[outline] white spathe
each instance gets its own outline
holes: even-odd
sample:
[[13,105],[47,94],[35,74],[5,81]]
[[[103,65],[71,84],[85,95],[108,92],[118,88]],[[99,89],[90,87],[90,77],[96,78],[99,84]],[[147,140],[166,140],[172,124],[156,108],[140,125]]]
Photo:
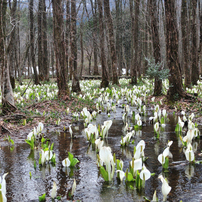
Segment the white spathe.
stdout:
[[56,183],[54,181],[53,183],[53,187],[51,191],[51,198],[54,199],[56,197],[57,187]]
[[171,188],[168,184],[167,180],[163,178],[163,177],[161,174],[158,178],[161,180],[162,184],[162,190],[161,188],[162,192],[162,193],[164,197],[163,196],[163,201],[166,201],[167,195],[170,193],[171,189]]
[[70,165],[70,161],[68,157],[66,158],[62,161],[62,165],[65,167],[69,167]]
[[151,172],[144,166],[143,165],[142,171],[140,173],[140,178],[145,181],[149,179],[151,176]]

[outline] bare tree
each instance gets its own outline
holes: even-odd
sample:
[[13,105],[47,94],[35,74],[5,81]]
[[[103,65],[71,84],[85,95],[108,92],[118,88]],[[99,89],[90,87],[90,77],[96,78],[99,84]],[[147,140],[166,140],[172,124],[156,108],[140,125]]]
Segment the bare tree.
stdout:
[[64,28],[63,13],[62,0],[52,0],[53,7],[54,33],[54,47],[55,51],[56,71],[57,75],[58,93],[58,97],[61,98],[66,99],[66,96],[69,96],[69,90],[66,79],[65,68],[65,56],[64,37]]
[[79,92],[81,91],[80,86],[79,79],[77,73],[77,52],[76,35],[76,19],[77,15],[76,10],[76,0],[71,0],[71,35],[70,33],[71,38],[70,43],[71,51],[70,66],[73,70],[72,87],[72,91],[75,92]]
[[188,49],[189,43],[189,24],[187,23],[188,21],[187,5],[187,1],[182,1],[182,5],[181,7],[182,11],[181,14],[182,14],[181,18],[181,22],[182,40],[182,45],[183,63],[183,67],[185,74],[185,85],[186,87],[190,87],[191,83],[190,71],[190,67],[188,61],[188,57],[189,57],[188,53],[189,47]]
[[39,84],[39,80],[36,67],[35,58],[35,49],[34,45],[35,41],[34,34],[34,21],[33,6],[33,0],[30,0],[29,4],[30,18],[30,36],[31,52],[31,57],[32,65],[34,73],[34,81],[35,85],[38,85]]
[[17,45],[16,40],[16,33],[17,17],[16,19],[17,0],[15,0],[12,2],[11,13],[11,25],[12,25],[9,43],[7,49],[7,53],[9,57],[9,60],[8,60],[10,75],[11,85],[14,90],[15,87],[15,73],[14,75],[15,69],[15,65],[17,58],[15,57],[16,55],[16,49]]
[[42,40],[42,17],[43,7],[42,0],[39,0],[38,3],[38,41],[37,39],[38,43],[38,62],[39,78],[40,80],[44,80],[43,62],[43,50],[42,45],[43,47]]
[[192,25],[192,60],[191,77],[192,85],[197,85],[197,82],[199,78],[199,74],[198,59],[198,54],[197,37],[197,12],[196,14],[197,6],[197,0],[193,0],[191,1],[192,7]]
[[130,12],[131,16],[132,30],[132,53],[131,76],[131,84],[137,84],[137,75],[138,57],[138,38],[139,26],[138,22],[139,12],[139,8],[140,0],[136,0],[135,3],[135,17],[134,15],[134,11],[133,6],[134,8],[134,4],[133,0],[130,0]]
[[170,72],[169,81],[169,89],[167,94],[168,96],[168,100],[178,100],[183,97],[186,97],[186,94],[183,89],[182,84],[182,77],[180,69],[180,65],[178,55],[178,35],[176,17],[175,2],[172,0],[166,0],[165,3],[166,24],[166,29],[167,33],[166,37],[167,55],[167,64],[169,68]]
[[98,54],[97,39],[97,0],[94,1],[90,0],[91,4],[91,8],[93,16],[93,43],[94,59],[94,70],[93,74],[95,75],[99,75],[98,68]]
[[43,52],[43,63],[44,79],[47,81],[49,81],[49,73],[48,56],[48,51],[47,34],[47,20],[46,5],[46,1],[44,0],[42,0],[42,4],[43,12],[42,17],[43,15],[42,22],[42,36]]
[[[157,19],[158,13],[157,5],[155,1],[149,0],[149,2],[148,2],[150,9],[149,7],[151,22],[151,26],[153,45],[154,54],[155,62],[156,64],[161,62],[160,44],[159,37],[158,23]],[[162,93],[162,82],[161,78],[157,77],[155,77],[154,91],[154,95],[157,96],[161,95]],[[162,68],[162,66],[161,66],[159,70],[163,69]]]
[[117,70],[118,66],[117,63],[117,59],[115,46],[114,33],[113,24],[110,8],[109,4],[109,0],[104,0],[104,11],[107,21],[107,23],[109,34],[110,49],[112,65],[112,76],[113,74],[112,83],[115,84],[119,84]]
[[5,51],[5,32],[6,24],[5,22],[6,18],[7,0],[1,0],[0,3],[0,68],[1,72],[0,73],[1,79],[1,83],[2,101],[2,110],[3,114],[7,114],[8,112],[13,111],[16,109],[14,102],[13,90],[12,89],[10,80],[9,69],[7,65]]
[[103,8],[102,6],[103,2],[102,0],[98,0],[99,19],[99,23],[100,43],[101,57],[102,73],[102,78],[101,87],[105,87],[104,88],[108,87],[109,83],[108,73],[107,71],[106,58],[104,48],[104,43],[105,45],[104,40],[105,42],[104,37],[104,33],[103,16]]

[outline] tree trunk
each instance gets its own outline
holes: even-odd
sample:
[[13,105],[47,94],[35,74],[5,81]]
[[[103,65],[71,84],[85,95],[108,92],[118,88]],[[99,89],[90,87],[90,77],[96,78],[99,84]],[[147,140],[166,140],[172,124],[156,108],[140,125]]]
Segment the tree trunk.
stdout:
[[43,25],[42,28],[43,28],[42,30],[42,34],[43,50],[43,65],[44,75],[44,79],[47,81],[49,81],[49,67],[48,56],[48,52],[47,35],[47,17],[46,8],[46,4],[45,0],[42,0],[43,13],[42,24]]
[[83,6],[82,17],[81,15],[80,30],[80,43],[81,55],[81,59],[80,74],[80,79],[82,77],[82,73],[84,65],[84,55],[83,40],[83,25],[84,27],[83,18],[85,9],[84,11],[85,6],[84,8]]
[[14,98],[12,89],[10,81],[9,69],[5,60],[5,34],[6,24],[5,22],[6,18],[7,0],[1,0],[0,3],[0,67],[1,73],[0,71],[1,79],[1,83],[2,101],[2,113],[5,114],[6,114],[15,110],[16,108],[14,102]]
[[42,11],[43,13],[42,4],[42,0],[39,0],[38,3],[38,66],[39,74],[39,78],[42,82],[44,80],[43,61],[43,56],[42,41]]
[[[66,3],[66,26],[65,41],[65,49],[66,63],[66,67],[67,81],[69,81],[69,74],[68,76],[69,70],[69,41],[70,33],[69,35],[70,29],[70,0],[67,0]],[[72,78],[71,76],[70,79]]]
[[92,0],[89,2],[91,2],[91,6],[93,17],[93,34],[92,32],[93,36],[93,49],[94,53],[93,51],[94,57],[94,70],[93,75],[99,75],[98,68],[98,64],[97,60],[98,56],[96,55],[98,55],[97,51],[98,53],[97,48],[98,50],[97,45],[97,3],[96,1],[98,0],[95,0],[94,5]]
[[180,69],[180,65],[178,55],[178,33],[177,28],[176,17],[175,2],[172,0],[166,0],[165,3],[166,24],[166,28],[167,32],[166,36],[167,60],[167,64],[169,68],[170,72],[169,81],[169,89],[167,93],[168,97],[168,100],[172,101],[180,99],[186,95],[182,87],[182,77]]
[[182,49],[183,67],[185,74],[185,87],[190,87],[191,85],[190,68],[188,62],[188,49],[189,43],[188,30],[188,26],[187,21],[188,23],[187,12],[187,2],[184,0],[182,2],[182,15],[181,19],[182,39]]
[[197,85],[197,82],[199,78],[199,74],[198,59],[198,55],[197,38],[197,25],[196,20],[197,22],[197,16],[196,12],[197,8],[197,0],[193,0],[191,1],[192,7],[192,20],[193,18],[192,23],[192,58],[191,79],[192,85]]
[[137,75],[138,57],[138,34],[139,26],[138,22],[139,12],[139,8],[140,0],[135,1],[135,16],[134,18],[133,7],[133,0],[130,0],[130,9],[132,32],[132,46],[133,44],[132,51],[132,56],[131,73],[131,84],[135,85],[136,83],[137,85]]
[[[151,22],[151,28],[152,34],[151,32],[153,42],[153,46],[155,62],[156,64],[161,62],[160,44],[159,38],[158,23],[157,21],[158,11],[157,5],[155,1],[149,0],[149,4],[150,8],[149,7],[150,12]],[[162,94],[162,80],[160,78],[156,77],[155,78],[154,91],[154,95],[157,96],[158,96]],[[159,70],[163,69],[162,68],[161,66]]]
[[104,9],[105,15],[107,19],[107,24],[109,32],[109,36],[110,48],[112,64],[112,73],[113,75],[112,84],[119,84],[118,76],[117,71],[118,66],[117,65],[117,59],[115,47],[114,34],[113,24],[112,19],[111,13],[110,11],[109,0],[104,0]]
[[55,50],[56,68],[57,77],[58,91],[58,97],[61,98],[66,99],[70,92],[67,84],[65,70],[65,56],[64,37],[64,28],[63,13],[62,0],[52,0],[53,6],[53,10],[54,30],[54,46]]
[[13,25],[11,33],[10,38],[9,44],[7,48],[7,53],[9,56],[9,65],[10,77],[11,85],[14,90],[15,86],[15,74],[14,76],[15,68],[15,60],[16,62],[15,54],[15,50],[17,45],[16,42],[16,27],[17,21],[16,16],[17,0],[14,0],[12,4],[11,13],[11,17],[12,27]]
[[103,4],[102,0],[98,0],[99,19],[99,25],[100,41],[101,58],[102,72],[102,77],[101,88],[104,87],[104,88],[108,87],[109,83],[108,73],[107,71],[106,58],[104,48],[105,41],[104,38],[104,32],[103,17],[103,13],[102,2]]
[[39,80],[38,75],[35,62],[35,52],[34,48],[35,50],[34,45],[35,41],[34,36],[34,21],[33,6],[33,0],[30,0],[29,6],[30,16],[30,35],[31,51],[31,55],[32,65],[34,73],[34,81],[35,85],[41,84],[39,82]]
[[80,86],[79,79],[77,73],[77,52],[76,35],[76,13],[76,2],[75,0],[71,0],[71,46],[71,52],[70,65],[73,70],[72,87],[72,91],[75,92],[79,92],[81,91]]
[[123,62],[122,41],[122,36],[123,32],[122,27],[122,0],[115,0],[116,10],[116,50],[118,65],[118,71],[120,76],[122,74]]

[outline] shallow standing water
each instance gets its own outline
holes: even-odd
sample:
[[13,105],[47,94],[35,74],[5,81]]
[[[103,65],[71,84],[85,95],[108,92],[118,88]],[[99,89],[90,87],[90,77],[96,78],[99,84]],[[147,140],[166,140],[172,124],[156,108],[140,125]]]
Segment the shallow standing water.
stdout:
[[[71,188],[75,177],[77,185],[73,199],[89,202],[94,201],[98,202],[125,201],[145,201],[143,195],[150,199],[156,189],[159,201],[162,201],[163,197],[161,193],[161,183],[157,176],[162,172],[162,167],[157,159],[158,155],[163,152],[168,140],[173,140],[173,144],[170,149],[171,153],[173,154],[173,158],[170,162],[169,172],[164,174],[167,178],[172,189],[166,201],[202,201],[202,196],[201,192],[202,184],[202,165],[189,165],[186,161],[181,145],[174,131],[177,119],[177,116],[168,115],[170,120],[166,125],[165,131],[161,133],[159,142],[154,138],[153,125],[148,122],[148,117],[153,115],[149,110],[141,131],[137,132],[133,138],[134,142],[125,148],[120,148],[120,141],[123,134],[122,130],[124,126],[122,119],[122,109],[118,108],[116,113],[112,113],[110,118],[106,113],[99,114],[96,120],[96,124],[101,124],[108,119],[113,119],[113,124],[109,131],[109,135],[104,144],[112,148],[112,152],[116,154],[116,158],[124,160],[124,172],[129,167],[129,163],[132,159],[133,151],[133,147],[142,139],[146,141],[145,156],[149,157],[146,162],[146,167],[155,175],[146,181],[145,189],[140,193],[131,187],[132,184],[118,182],[115,175],[112,182],[108,183],[104,181],[99,172],[96,162],[96,153],[94,148],[86,140],[86,138],[82,131],[84,127],[82,123],[75,124],[80,130],[73,129],[75,138],[71,140],[69,133],[54,133],[50,135],[51,142],[54,142],[54,151],[56,154],[56,166],[48,165],[45,167],[39,167],[38,163],[35,171],[34,166],[34,159],[38,161],[39,155],[39,151],[30,152],[29,144],[15,144],[15,149],[11,152],[9,147],[2,147],[0,151],[0,170],[1,174],[9,172],[6,178],[7,186],[7,196],[8,202],[20,202],[37,201],[39,196],[45,193],[48,197],[54,180],[57,185],[57,195],[61,197],[64,202],[68,197],[68,192]],[[65,169],[61,163],[64,158],[68,157],[68,152],[71,152],[80,162],[75,169]],[[196,160],[202,159],[198,155],[201,151],[202,145],[200,140],[196,140],[194,144],[197,146],[197,151],[195,152]],[[132,120],[130,120],[131,126],[133,126]],[[32,175],[31,179],[29,171]]]

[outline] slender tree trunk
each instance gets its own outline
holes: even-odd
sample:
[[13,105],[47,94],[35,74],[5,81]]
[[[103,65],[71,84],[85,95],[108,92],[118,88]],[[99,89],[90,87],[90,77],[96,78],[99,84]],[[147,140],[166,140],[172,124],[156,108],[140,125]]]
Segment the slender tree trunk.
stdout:
[[5,60],[5,35],[6,21],[5,23],[6,18],[7,0],[1,0],[0,3],[0,71],[1,83],[2,101],[2,112],[3,114],[7,114],[7,113],[15,110],[16,108],[14,102],[14,98],[12,89],[10,81],[9,69]]
[[175,2],[172,0],[166,0],[165,3],[166,23],[166,28],[167,32],[166,37],[167,57],[167,64],[169,68],[170,72],[169,81],[169,89],[167,93],[168,97],[168,100],[175,101],[173,100],[178,100],[186,95],[183,89],[182,84],[182,77],[180,69],[180,65],[178,55],[178,35],[176,17]]
[[42,41],[42,11],[43,13],[42,4],[42,0],[39,0],[38,3],[38,64],[39,76],[40,80],[42,80],[43,82],[44,78],[43,63],[43,56]]
[[185,85],[186,87],[190,87],[191,83],[190,74],[190,68],[188,62],[188,46],[189,46],[188,28],[187,7],[187,1],[183,0],[182,3],[182,10],[181,14],[182,14],[181,20],[182,38],[182,49],[183,67],[185,74]]
[[15,0],[12,2],[11,15],[12,29],[11,33],[10,38],[9,44],[7,48],[7,53],[9,56],[9,65],[10,77],[11,85],[14,90],[15,87],[15,74],[14,76],[15,68],[15,63],[16,59],[15,56],[16,42],[16,26],[17,22],[16,15],[17,4],[17,0]]
[[56,68],[57,77],[58,91],[58,97],[63,99],[67,99],[67,96],[69,96],[69,90],[66,79],[65,62],[65,56],[64,37],[64,28],[63,13],[62,0],[52,0],[53,7],[54,33],[54,46],[55,50]]
[[66,0],[66,26],[65,41],[65,49],[66,63],[66,67],[67,81],[69,81],[69,78],[71,79],[72,78],[70,73],[70,77],[69,77],[68,72],[69,74],[69,41],[70,33],[69,35],[70,29],[70,0]]
[[104,48],[105,41],[104,38],[104,33],[103,16],[103,11],[102,2],[103,4],[102,0],[98,0],[99,19],[99,23],[100,43],[101,57],[102,73],[102,77],[101,88],[104,87],[104,88],[108,87],[109,83],[108,73],[107,71],[106,58]]
[[[158,24],[157,20],[158,12],[157,5],[155,1],[149,0],[150,9],[149,7],[150,12],[151,22],[151,26],[153,45],[154,54],[155,62],[156,64],[161,62],[160,44],[159,37]],[[158,96],[162,94],[162,80],[159,78],[155,77],[154,94],[156,96]],[[161,70],[162,67],[161,66],[159,70]]]
[[[22,85],[22,74],[24,69],[24,65],[21,65],[21,52],[20,43],[21,45],[20,40],[20,12],[18,12],[17,17],[17,29],[16,44],[17,42],[16,49],[16,53],[17,63],[16,67],[18,72],[18,80],[20,85]],[[20,4],[18,4],[18,10],[20,10]],[[29,35],[30,34],[26,35],[29,36]]]
[[112,83],[115,84],[119,84],[118,76],[117,71],[118,66],[117,65],[117,59],[115,46],[114,35],[113,25],[111,13],[110,11],[109,0],[104,0],[104,12],[106,16],[108,29],[109,31],[109,36],[110,48],[112,64],[112,72],[113,76]]
[[42,34],[43,50],[43,65],[44,75],[44,79],[47,81],[49,81],[49,69],[48,54],[49,50],[48,52],[47,34],[47,17],[46,8],[46,4],[45,0],[42,0],[43,14],[42,23],[43,27],[42,25],[43,30],[42,28],[42,32],[43,36]]
[[200,22],[200,39],[199,37],[200,42],[199,46],[200,48],[199,53],[199,57],[200,69],[200,73],[202,76],[202,2],[199,2],[199,6],[200,10],[199,8]]
[[34,37],[34,22],[33,7],[33,0],[30,0],[29,6],[30,16],[30,36],[31,50],[31,54],[32,66],[34,73],[34,81],[35,85],[41,84],[39,82],[39,80],[36,67],[35,60],[35,52],[34,48],[35,50],[34,45],[35,40]]
[[93,17],[93,49],[94,53],[93,51],[94,59],[94,70],[93,75],[99,75],[98,68],[98,58],[97,54],[98,56],[97,45],[97,0],[94,1],[94,4],[92,0],[91,0],[90,3],[91,1],[91,6]]
[[80,41],[81,55],[81,59],[80,74],[80,79],[82,77],[82,73],[84,64],[84,55],[83,40],[83,23],[84,25],[83,21],[84,11],[85,11],[83,6],[82,17],[81,15],[80,30]]
[[191,1],[192,5],[192,20],[193,18],[192,25],[192,66],[191,77],[192,85],[197,85],[197,82],[199,78],[199,74],[198,59],[198,55],[197,38],[197,16],[196,12],[197,8],[197,0],[193,0]]
[[77,73],[77,52],[76,35],[76,4],[76,0],[71,0],[71,46],[71,52],[70,65],[73,70],[72,88],[72,91],[75,92],[79,92],[81,91],[80,86],[79,79]]
[[118,71],[120,76],[122,73],[123,61],[122,44],[122,35],[123,33],[121,21],[122,19],[122,0],[115,0],[116,10],[116,50],[118,65]]
[[131,74],[131,84],[133,84],[133,85],[137,84],[137,75],[138,57],[138,35],[139,25],[138,21],[139,13],[139,8],[140,0],[136,0],[135,3],[135,15],[134,17],[133,10],[133,2],[134,1],[130,0],[130,12],[131,16],[132,30],[132,42],[133,46],[132,51],[132,57]]

